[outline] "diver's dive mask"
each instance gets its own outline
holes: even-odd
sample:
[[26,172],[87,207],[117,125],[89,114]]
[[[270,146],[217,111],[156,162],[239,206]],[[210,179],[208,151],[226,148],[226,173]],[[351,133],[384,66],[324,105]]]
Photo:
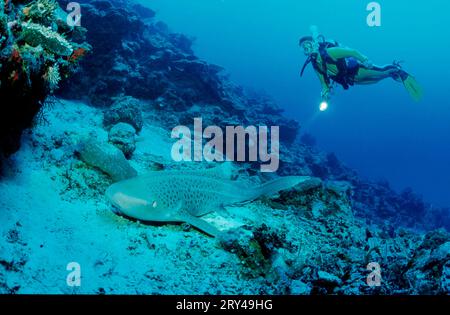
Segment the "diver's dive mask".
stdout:
[[308,56],[312,54],[313,50],[313,45],[312,41],[306,41],[302,44],[302,48],[305,55]]
[[301,38],[299,42],[300,47],[303,49],[304,54],[308,57],[305,62],[301,70],[301,76],[303,76],[304,71],[307,65],[314,60],[316,60],[318,55],[319,49],[319,45],[311,36],[307,36],[302,38]]
[[318,43],[312,40],[310,41],[304,41],[301,46],[305,55],[306,56],[310,56],[318,53],[319,45]]

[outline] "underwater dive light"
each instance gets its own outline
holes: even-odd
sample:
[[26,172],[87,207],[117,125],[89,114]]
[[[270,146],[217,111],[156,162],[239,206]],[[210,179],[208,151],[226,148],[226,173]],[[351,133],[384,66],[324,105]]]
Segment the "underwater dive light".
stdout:
[[325,111],[328,109],[328,102],[324,101],[322,101],[319,107],[320,111],[324,112]]

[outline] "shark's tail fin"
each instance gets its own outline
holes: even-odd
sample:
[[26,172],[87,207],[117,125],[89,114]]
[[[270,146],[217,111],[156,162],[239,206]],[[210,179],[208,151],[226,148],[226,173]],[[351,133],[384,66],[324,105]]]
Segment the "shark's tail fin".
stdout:
[[255,199],[261,196],[269,196],[274,194],[280,191],[288,189],[311,179],[311,177],[307,176],[284,176],[286,177],[281,177],[274,180],[268,182],[255,189],[253,193]]

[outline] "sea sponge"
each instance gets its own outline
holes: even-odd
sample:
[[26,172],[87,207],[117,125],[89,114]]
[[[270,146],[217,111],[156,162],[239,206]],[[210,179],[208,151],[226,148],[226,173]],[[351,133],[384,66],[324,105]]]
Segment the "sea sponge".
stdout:
[[58,55],[65,56],[70,56],[73,52],[72,46],[66,39],[56,32],[52,31],[51,29],[35,23],[25,22],[27,23],[22,23],[22,27],[21,38],[27,43],[32,46],[36,46],[41,45],[45,50]]
[[114,181],[118,181],[137,176],[136,170],[132,168],[122,152],[112,144],[105,142],[98,141],[98,139],[90,138],[82,141],[78,152],[81,160],[90,165],[98,168],[110,176]]

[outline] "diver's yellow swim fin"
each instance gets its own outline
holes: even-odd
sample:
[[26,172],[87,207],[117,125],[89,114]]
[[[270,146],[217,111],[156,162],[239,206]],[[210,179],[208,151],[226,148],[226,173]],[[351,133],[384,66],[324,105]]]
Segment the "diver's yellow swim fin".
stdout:
[[405,88],[412,98],[417,102],[419,102],[422,98],[423,92],[422,94],[422,89],[421,87],[413,76],[409,75],[408,75],[406,79],[403,82]]

